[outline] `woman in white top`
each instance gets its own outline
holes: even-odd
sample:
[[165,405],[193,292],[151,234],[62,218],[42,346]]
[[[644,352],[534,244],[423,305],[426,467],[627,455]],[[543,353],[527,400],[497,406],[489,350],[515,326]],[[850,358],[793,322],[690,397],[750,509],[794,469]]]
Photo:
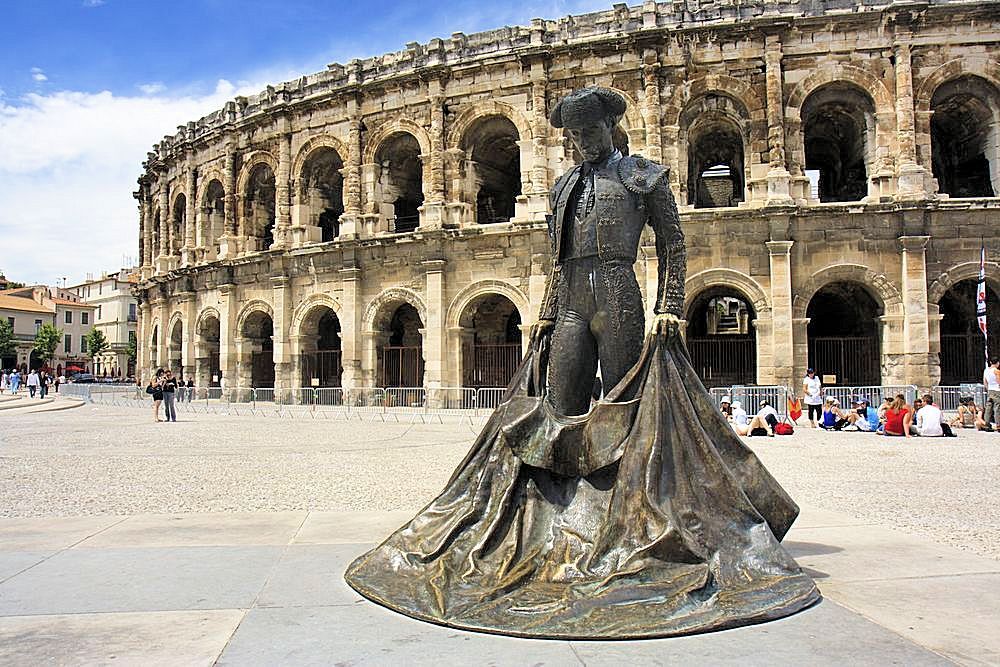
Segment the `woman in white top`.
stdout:
[[814,428],[818,428],[818,422],[821,418],[822,407],[823,403],[822,394],[822,385],[821,380],[817,377],[813,368],[809,368],[806,375],[803,380],[803,403],[807,408],[810,425]]
[[734,401],[731,405],[731,414],[729,418],[731,425],[738,435],[744,436],[749,433],[749,419],[745,410],[743,409],[740,401]]

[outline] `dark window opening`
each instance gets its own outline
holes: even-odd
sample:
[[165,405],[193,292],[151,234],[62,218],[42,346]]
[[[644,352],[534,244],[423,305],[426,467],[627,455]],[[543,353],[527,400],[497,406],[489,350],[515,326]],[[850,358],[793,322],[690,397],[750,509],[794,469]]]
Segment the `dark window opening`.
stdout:
[[833,83],[811,93],[802,106],[802,114],[806,169],[818,172],[818,194],[821,202],[859,201],[868,195],[868,154],[873,150],[874,136],[874,106],[867,94],[849,84]]
[[968,76],[944,84],[936,90],[931,102],[932,115],[931,122],[932,168],[934,177],[938,180],[939,191],[954,197],[996,197],[998,136],[994,115],[998,108],[998,96],[992,85],[978,77]]

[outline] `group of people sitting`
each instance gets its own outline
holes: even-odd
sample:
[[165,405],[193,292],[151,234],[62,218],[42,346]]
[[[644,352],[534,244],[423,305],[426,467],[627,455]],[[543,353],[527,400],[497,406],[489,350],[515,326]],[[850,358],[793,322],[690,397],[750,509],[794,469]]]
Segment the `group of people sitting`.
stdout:
[[[953,427],[974,428],[984,429],[986,425],[973,399],[967,397],[963,398],[956,417],[949,422],[945,418],[941,409],[935,403],[931,393],[916,398],[911,407],[902,393],[893,397],[887,395],[878,409],[872,406],[868,398],[860,396],[854,400],[851,408],[842,408],[838,399],[831,396],[827,397],[823,406],[820,420],[814,425],[825,430],[870,432],[887,436],[910,437],[955,437]],[[758,411],[751,419],[739,400],[733,402],[730,396],[724,396],[720,402],[720,409],[736,433],[742,436],[766,435],[771,436],[780,431],[782,420],[775,408],[766,400],[761,400]]]

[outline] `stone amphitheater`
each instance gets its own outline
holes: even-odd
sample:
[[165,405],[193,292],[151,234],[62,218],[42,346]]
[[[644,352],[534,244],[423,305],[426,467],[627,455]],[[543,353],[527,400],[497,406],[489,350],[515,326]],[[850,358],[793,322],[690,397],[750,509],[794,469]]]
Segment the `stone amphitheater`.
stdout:
[[[809,364],[839,385],[952,384],[981,378],[983,343],[975,322],[974,293],[982,243],[987,248],[991,330],[998,333],[1000,165],[1000,1],[677,0],[630,6],[468,35],[460,33],[281,83],[179,127],[149,152],[137,192],[142,263],[139,374],[167,365],[198,383],[292,391],[300,387],[492,387],[506,384],[535,321],[551,259],[545,227],[549,187],[578,159],[566,138],[547,123],[547,113],[561,96],[580,86],[599,85],[618,90],[629,104],[615,139],[621,150],[667,164],[688,244],[686,335],[693,360],[708,387],[735,384],[796,385]],[[656,284],[656,256],[649,236],[635,268],[649,308]]]

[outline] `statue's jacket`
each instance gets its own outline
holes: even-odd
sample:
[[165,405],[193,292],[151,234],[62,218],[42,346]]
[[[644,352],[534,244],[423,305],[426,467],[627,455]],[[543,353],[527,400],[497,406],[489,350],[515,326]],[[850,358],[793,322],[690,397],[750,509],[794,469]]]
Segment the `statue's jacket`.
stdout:
[[[633,268],[644,227],[648,224],[654,233],[658,263],[658,288],[654,311],[658,313],[670,313],[680,316],[683,310],[686,257],[684,239],[668,179],[668,170],[659,164],[638,156],[623,156],[617,152],[594,169],[594,180],[596,204],[589,216],[597,219],[592,228],[596,235],[596,253],[603,280],[610,286],[635,283]],[[556,320],[560,296],[567,287],[563,280],[566,228],[574,222],[567,219],[576,187],[582,176],[582,167],[578,165],[557,180],[550,195],[551,215],[547,218],[553,253],[553,262],[540,315],[542,320]]]

